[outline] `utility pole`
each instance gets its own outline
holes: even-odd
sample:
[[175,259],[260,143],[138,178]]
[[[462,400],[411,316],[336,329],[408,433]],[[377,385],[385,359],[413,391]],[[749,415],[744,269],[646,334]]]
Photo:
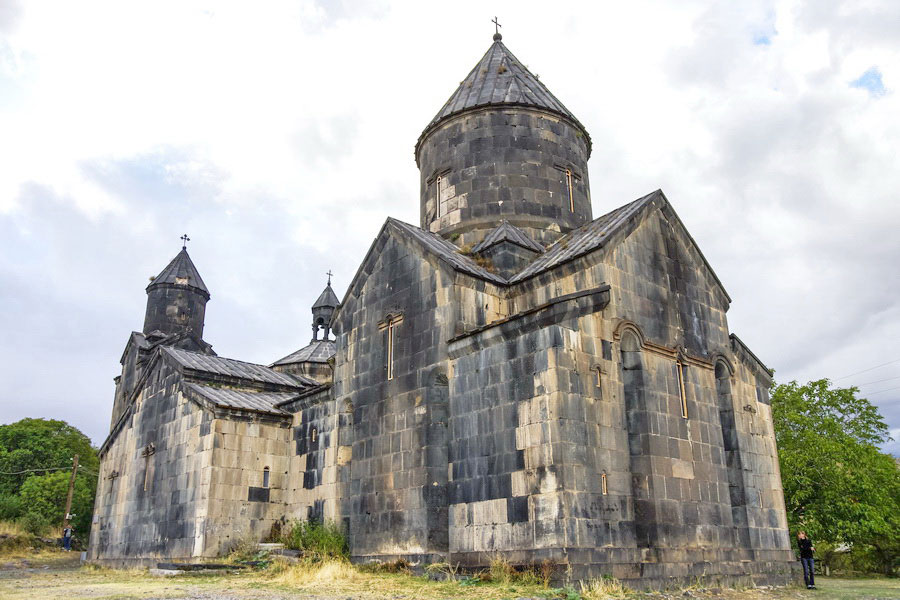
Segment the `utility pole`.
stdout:
[[75,478],[79,461],[79,455],[76,454],[73,459],[73,465],[69,483],[65,509],[65,514],[63,527],[69,527],[69,516],[71,508]]

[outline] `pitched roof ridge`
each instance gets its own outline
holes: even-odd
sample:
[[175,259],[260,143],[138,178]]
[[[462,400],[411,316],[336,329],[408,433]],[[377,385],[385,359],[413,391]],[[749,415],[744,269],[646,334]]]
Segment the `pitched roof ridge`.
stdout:
[[[456,270],[463,271],[473,276],[496,283],[505,284],[507,279],[480,266],[472,258],[461,253],[459,248],[439,235],[388,216],[388,222],[414,238],[428,250],[432,250],[436,256]],[[424,238],[440,248],[429,248],[428,242],[427,244]],[[444,251],[443,255],[438,251]]]
[[499,225],[489,232],[481,242],[472,248],[472,252],[479,252],[503,241],[509,241],[518,245],[526,249],[541,253],[545,250],[540,244],[528,236],[524,231],[512,224],[507,219],[503,219]]
[[[206,354],[169,346],[163,346],[162,349],[173,354],[177,360],[179,352],[199,357],[213,361],[220,361],[228,363],[236,363],[262,369],[276,376],[284,376],[290,379],[295,379],[301,386],[310,385],[317,382],[305,376],[278,372],[266,365],[220,356]],[[193,367],[188,367],[196,370],[205,371],[201,368]],[[246,378],[248,377],[237,375],[233,375],[238,378]]]
[[661,189],[655,191],[617,208],[571,231],[548,247],[545,253],[511,279],[509,283],[517,283],[598,249],[604,246],[609,237],[613,233],[633,215],[658,197],[663,197]]

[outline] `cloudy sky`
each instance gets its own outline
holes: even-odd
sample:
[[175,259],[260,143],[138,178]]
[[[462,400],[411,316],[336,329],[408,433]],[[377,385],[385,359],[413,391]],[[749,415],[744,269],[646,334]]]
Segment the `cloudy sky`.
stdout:
[[147,278],[161,270],[180,248],[179,235],[190,234],[189,250],[211,292],[205,336],[220,355],[266,364],[308,343],[311,305],[332,268],[340,296],[387,215],[418,223],[418,179],[412,149],[420,132],[491,43],[493,15],[499,15],[505,44],[583,121],[595,141],[590,171],[595,216],[662,187],[732,296],[729,324],[784,381],[829,377],[842,386],[856,385],[877,404],[900,440],[900,167],[900,78],[900,4],[895,1],[611,2],[562,3],[549,10],[546,2],[205,2],[0,1],[0,423],[37,415],[65,419],[101,443],[106,435],[119,357],[130,331],[142,328]]

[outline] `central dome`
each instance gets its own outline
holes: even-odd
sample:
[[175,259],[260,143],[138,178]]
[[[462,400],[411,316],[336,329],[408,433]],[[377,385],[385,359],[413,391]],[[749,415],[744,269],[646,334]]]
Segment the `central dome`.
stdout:
[[419,137],[415,152],[421,179],[421,227],[463,244],[476,244],[505,218],[543,244],[554,241],[564,233],[592,219],[586,166],[592,145],[587,131],[568,109],[513,55],[498,37]]

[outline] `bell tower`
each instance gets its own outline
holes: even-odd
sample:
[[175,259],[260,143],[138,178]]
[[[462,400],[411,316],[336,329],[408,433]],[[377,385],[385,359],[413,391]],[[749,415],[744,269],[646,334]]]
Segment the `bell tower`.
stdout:
[[202,340],[205,316],[205,306],[210,298],[210,294],[186,250],[186,235],[183,239],[185,244],[176,256],[151,282],[146,289],[148,297],[143,332],[146,336],[156,330],[168,335],[183,333],[189,335],[197,340]]
[[330,336],[332,315],[339,304],[339,301],[331,286],[331,278],[332,274],[329,270],[328,275],[328,281],[326,287],[312,306],[313,320],[312,331],[313,329],[313,342],[318,341],[319,329],[323,330],[323,340],[328,341]]
[[541,245],[547,245],[571,230],[592,220],[587,163],[591,150],[590,136],[582,124],[503,44],[501,34],[495,32],[492,45],[425,129],[416,144],[415,155],[420,172],[420,207],[421,227],[449,239],[458,245],[477,244],[503,220],[521,229]]

